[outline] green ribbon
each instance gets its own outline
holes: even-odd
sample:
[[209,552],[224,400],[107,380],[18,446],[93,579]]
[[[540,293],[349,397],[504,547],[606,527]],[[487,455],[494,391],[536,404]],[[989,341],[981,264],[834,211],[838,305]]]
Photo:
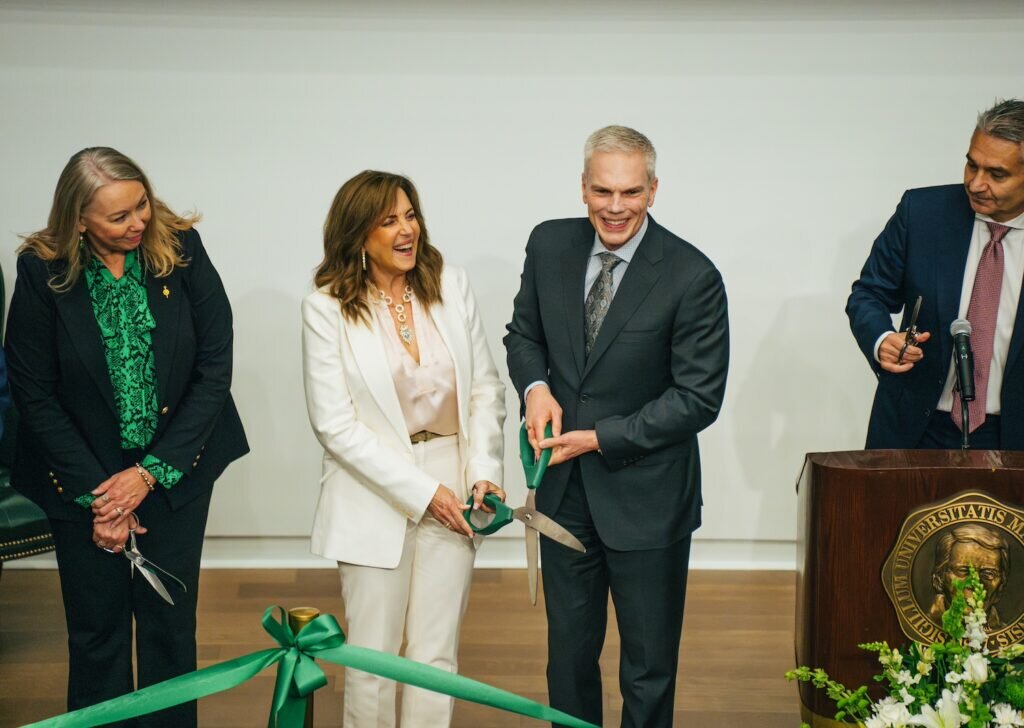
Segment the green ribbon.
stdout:
[[[526,478],[526,486],[531,489],[536,489],[540,484],[550,461],[552,452],[550,448],[542,450],[539,458],[535,458],[533,446],[529,444],[525,421],[520,430],[520,455]],[[550,421],[545,427],[545,438],[553,437]]]
[[[314,619],[296,635],[292,632],[282,607],[273,606],[266,609],[262,618],[263,628],[280,644],[278,648],[263,650],[177,677],[101,703],[29,725],[24,728],[86,728],[129,719],[224,691],[246,682],[268,666],[279,663],[274,694],[272,698],[268,728],[302,728],[308,695],[327,684],[327,678],[314,659],[319,659],[453,697],[529,717],[577,728],[599,728],[594,725],[531,700],[468,678],[397,656],[345,644],[345,634],[332,615],[322,615]],[[280,621],[274,618],[275,609],[280,613]]]

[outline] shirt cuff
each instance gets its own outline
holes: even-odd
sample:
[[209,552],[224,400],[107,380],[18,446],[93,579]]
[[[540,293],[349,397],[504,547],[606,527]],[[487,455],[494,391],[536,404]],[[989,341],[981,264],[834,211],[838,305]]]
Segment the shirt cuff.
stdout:
[[144,468],[150,472],[153,476],[164,488],[169,489],[178,483],[184,475],[183,472],[164,462],[152,455],[146,455],[140,464]]
[[90,509],[92,504],[96,499],[98,497],[91,494],[84,494],[74,499],[74,502],[80,506],[86,509]]
[[887,331],[882,333],[876,341],[873,348],[874,358],[876,362],[880,363],[879,354],[879,350],[881,345],[885,338],[893,332]]
[[541,380],[533,382],[526,387],[523,394],[523,403],[525,404],[528,396],[532,389],[539,385],[543,385],[547,386],[547,382]]

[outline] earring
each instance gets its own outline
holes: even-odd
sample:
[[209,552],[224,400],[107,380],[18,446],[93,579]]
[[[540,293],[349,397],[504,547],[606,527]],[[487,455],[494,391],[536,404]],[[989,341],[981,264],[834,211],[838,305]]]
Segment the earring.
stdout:
[[81,232],[79,238],[79,245],[80,249],[84,250],[85,246],[85,239],[84,232]]
[[361,252],[362,271],[366,271],[367,269],[366,256],[365,250],[364,248]]

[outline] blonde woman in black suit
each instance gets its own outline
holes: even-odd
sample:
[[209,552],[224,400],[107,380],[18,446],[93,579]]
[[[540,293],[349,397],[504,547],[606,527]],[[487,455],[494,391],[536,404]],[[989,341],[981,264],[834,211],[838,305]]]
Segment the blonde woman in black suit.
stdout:
[[[11,484],[45,510],[52,524],[69,636],[68,710],[84,707],[190,671],[196,668],[195,617],[200,558],[213,483],[227,465],[249,450],[230,392],[232,364],[232,319],[228,298],[190,218],[178,216],[157,198],[139,166],[115,150],[98,146],[73,155],[59,178],[47,227],[27,237],[19,250],[16,283],[8,317],[6,347],[13,395],[20,417]],[[187,591],[171,590],[175,605],[166,604],[144,579],[133,578],[129,561],[119,555],[137,518],[140,552],[184,582]],[[195,702],[137,719],[138,726],[196,726]],[[137,679],[133,675],[133,617],[135,630]]]

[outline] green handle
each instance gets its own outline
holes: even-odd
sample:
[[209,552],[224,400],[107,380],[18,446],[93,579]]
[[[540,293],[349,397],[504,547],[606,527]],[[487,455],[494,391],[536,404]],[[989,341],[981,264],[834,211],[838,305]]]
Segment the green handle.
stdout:
[[[520,455],[526,478],[526,484],[529,489],[535,489],[540,485],[550,460],[552,452],[550,448],[542,450],[539,459],[535,461],[533,447],[529,444],[525,421],[520,429]],[[553,437],[550,421],[545,427],[545,438]]]
[[[514,515],[513,509],[508,506],[492,493],[484,495],[484,503],[494,509],[493,519],[484,525],[479,527],[473,521],[474,516],[479,517],[492,515],[481,510],[475,511],[471,508],[463,512],[463,516],[474,532],[479,535],[489,535],[494,533],[510,523],[513,519]],[[472,494],[467,501],[467,505],[472,506],[474,501]]]

